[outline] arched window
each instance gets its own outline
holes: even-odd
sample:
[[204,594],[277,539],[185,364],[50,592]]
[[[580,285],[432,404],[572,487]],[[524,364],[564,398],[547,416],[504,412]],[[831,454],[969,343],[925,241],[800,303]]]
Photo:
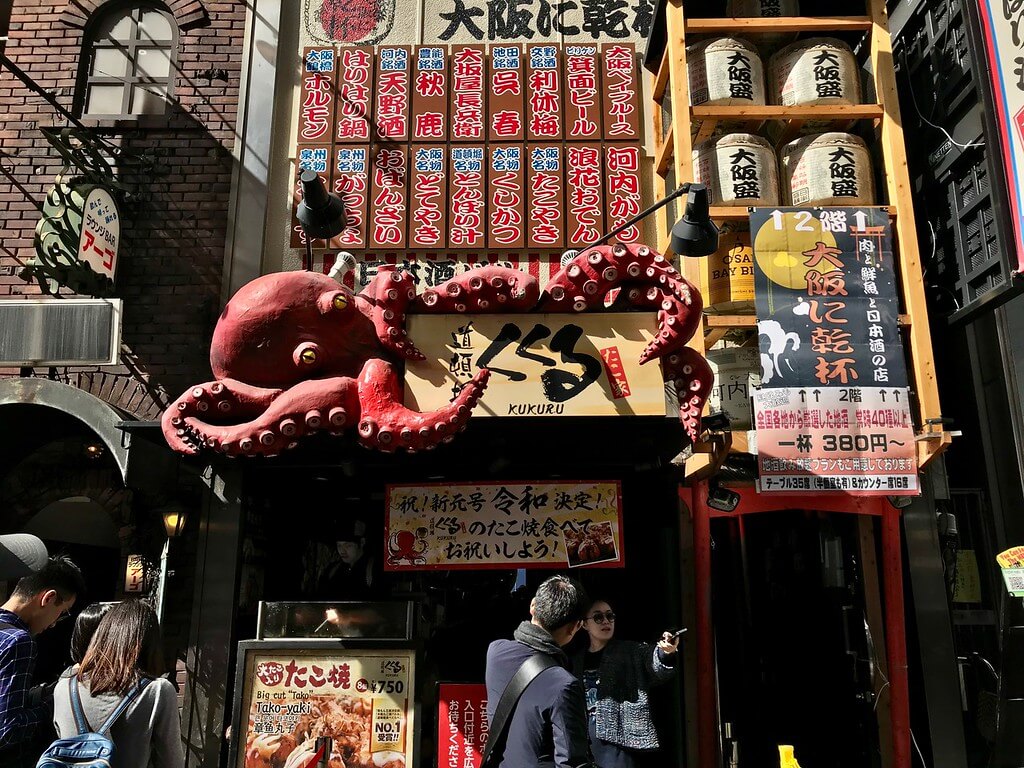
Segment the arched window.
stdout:
[[128,118],[140,115],[162,115],[173,92],[175,56],[178,32],[174,17],[168,12],[150,4],[137,3],[117,6],[99,18],[87,38],[84,53],[86,64],[84,79],[83,117]]

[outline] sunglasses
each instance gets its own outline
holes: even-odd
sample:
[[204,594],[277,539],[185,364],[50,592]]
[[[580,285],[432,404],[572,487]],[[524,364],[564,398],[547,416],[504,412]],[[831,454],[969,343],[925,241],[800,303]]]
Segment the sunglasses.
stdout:
[[589,616],[588,618],[596,623],[614,623],[616,619],[616,613],[609,611],[604,613],[596,612]]

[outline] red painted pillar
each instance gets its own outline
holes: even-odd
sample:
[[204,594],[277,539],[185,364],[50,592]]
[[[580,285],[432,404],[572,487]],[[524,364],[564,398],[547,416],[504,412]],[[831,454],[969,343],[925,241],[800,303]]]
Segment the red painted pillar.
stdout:
[[884,503],[885,510],[881,518],[884,591],[885,605],[885,633],[887,653],[893,751],[893,768],[911,768],[911,739],[904,604],[903,595],[901,533],[899,511]]
[[716,703],[713,630],[711,599],[712,580],[711,555],[710,510],[706,503],[708,488],[706,482],[699,482],[691,490],[694,538],[695,583],[695,603],[697,622],[697,707],[698,768],[712,768],[717,765],[716,724]]

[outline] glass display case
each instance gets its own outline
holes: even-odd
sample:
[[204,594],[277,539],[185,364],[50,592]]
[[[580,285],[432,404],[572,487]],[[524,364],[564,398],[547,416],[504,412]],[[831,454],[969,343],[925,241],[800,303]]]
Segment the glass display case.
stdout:
[[280,639],[284,640],[333,639],[408,641],[413,638],[413,603],[409,601],[367,602],[335,602],[260,602],[257,629],[257,639]]

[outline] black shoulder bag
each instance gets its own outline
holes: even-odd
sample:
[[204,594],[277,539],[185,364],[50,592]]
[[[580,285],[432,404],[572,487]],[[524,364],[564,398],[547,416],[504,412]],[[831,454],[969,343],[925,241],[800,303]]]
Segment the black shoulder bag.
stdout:
[[560,665],[549,654],[537,653],[524,661],[503,691],[495,708],[495,713],[489,729],[489,734],[480,768],[495,768],[503,753],[511,718],[522,695],[532,682],[546,669]]

